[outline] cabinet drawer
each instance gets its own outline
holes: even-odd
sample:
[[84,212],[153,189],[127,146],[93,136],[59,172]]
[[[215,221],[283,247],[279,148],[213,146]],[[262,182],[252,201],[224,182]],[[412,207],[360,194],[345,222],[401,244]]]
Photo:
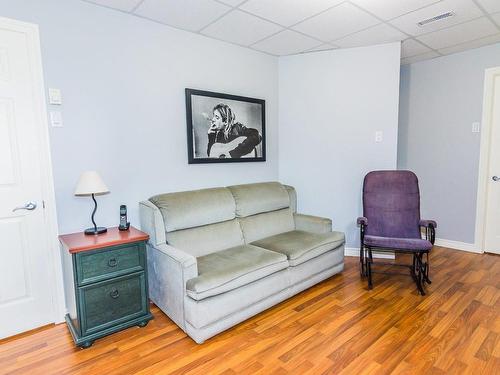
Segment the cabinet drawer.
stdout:
[[138,271],[143,270],[145,265],[144,254],[144,243],[140,242],[130,244],[76,254],[76,264],[78,285],[82,285]]
[[148,313],[147,299],[145,294],[146,286],[145,276],[144,272],[139,272],[79,288],[80,290],[80,307],[82,311],[81,315],[82,319],[81,323],[82,335],[88,335],[119,324]]

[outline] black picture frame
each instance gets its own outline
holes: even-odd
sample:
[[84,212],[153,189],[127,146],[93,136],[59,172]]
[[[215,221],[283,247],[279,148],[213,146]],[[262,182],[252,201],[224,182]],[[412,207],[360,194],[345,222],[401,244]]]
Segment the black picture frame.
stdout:
[[[255,162],[266,162],[266,156],[265,109],[265,100],[222,93],[186,88],[185,93],[186,105],[187,139],[188,164],[216,163]],[[254,148],[251,152],[242,157],[225,157],[226,153],[222,153],[221,157],[213,156],[209,157],[208,150],[214,155],[213,151],[215,144],[208,148],[209,140],[208,131],[210,124],[207,113],[199,111],[193,114],[194,107],[203,107],[208,109],[212,103],[219,103],[240,108],[245,108],[245,103],[248,104],[248,112],[252,114],[246,118],[252,120],[245,124],[240,124],[252,131],[257,130],[261,137],[261,141]],[[230,143],[225,143],[216,142],[218,147],[229,147]],[[238,113],[235,113],[236,121],[238,121]],[[236,138],[232,144],[239,142]],[[206,116],[201,120],[201,115]],[[203,121],[207,122],[205,127]],[[203,98],[207,98],[204,103]],[[194,100],[197,101],[194,106]],[[192,123],[196,120],[196,124]]]

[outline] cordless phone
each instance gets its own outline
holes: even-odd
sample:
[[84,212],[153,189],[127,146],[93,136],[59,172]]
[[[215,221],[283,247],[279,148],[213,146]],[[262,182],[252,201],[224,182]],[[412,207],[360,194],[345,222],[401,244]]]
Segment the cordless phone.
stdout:
[[127,209],[126,205],[120,205],[120,217],[119,230],[124,231],[128,230],[130,226],[130,222],[127,222]]

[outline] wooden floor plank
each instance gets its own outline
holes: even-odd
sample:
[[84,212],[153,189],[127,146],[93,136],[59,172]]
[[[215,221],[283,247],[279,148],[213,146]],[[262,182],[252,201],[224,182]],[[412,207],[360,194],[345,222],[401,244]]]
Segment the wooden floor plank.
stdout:
[[[374,290],[367,290],[366,281],[359,278],[358,259],[347,257],[344,272],[329,279],[211,339],[198,346],[153,304],[152,309],[155,319],[144,328],[134,327],[99,340],[90,349],[82,350],[74,347],[71,337],[65,325],[50,326],[0,341],[0,374],[56,375],[67,374],[104,375],[127,374],[191,374],[195,375],[216,374],[412,374],[500,374],[500,257],[489,254],[474,254],[436,247],[431,254],[431,276],[433,283],[427,288],[428,294],[423,297],[419,295],[410,277],[374,274]],[[403,255],[397,261],[408,261]],[[388,267],[378,266],[379,271]]]

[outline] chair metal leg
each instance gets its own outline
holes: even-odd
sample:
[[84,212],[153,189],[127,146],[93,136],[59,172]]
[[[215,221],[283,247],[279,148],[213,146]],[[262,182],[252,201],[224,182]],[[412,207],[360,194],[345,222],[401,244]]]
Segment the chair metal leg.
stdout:
[[426,261],[424,267],[425,268],[424,277],[425,283],[426,281],[429,285],[430,284],[432,283],[429,277],[429,270],[430,266],[429,259],[429,252],[426,252]]
[[[422,296],[426,295],[424,287],[426,283],[431,284],[431,280],[429,278],[429,251],[417,251],[413,253],[412,265],[404,264],[395,264],[397,265],[406,267],[410,269],[410,274],[417,287],[418,291]],[[369,290],[373,289],[372,269],[373,261],[372,247],[364,246],[360,250],[360,270],[362,277],[366,276]],[[424,260],[424,256],[428,256],[425,262]],[[391,265],[390,263],[380,263],[382,264]]]
[[372,253],[371,248],[368,247],[367,252],[368,250],[368,255],[366,261],[367,270],[368,282],[368,289],[370,289],[370,291],[373,287],[372,276],[371,264],[372,266]]
[[424,276],[422,261],[422,254],[420,253],[415,253],[414,258],[416,262],[417,271],[416,276],[416,284],[419,291],[422,296],[424,296],[425,292],[423,288]]
[[360,273],[361,277],[362,277],[366,276],[365,261],[365,256],[364,252],[365,252],[363,244],[361,244],[360,247]]
[[410,269],[410,272],[411,276],[415,283],[417,283],[417,278],[416,271],[417,267],[416,262],[416,255],[417,254],[413,253],[412,266]]

